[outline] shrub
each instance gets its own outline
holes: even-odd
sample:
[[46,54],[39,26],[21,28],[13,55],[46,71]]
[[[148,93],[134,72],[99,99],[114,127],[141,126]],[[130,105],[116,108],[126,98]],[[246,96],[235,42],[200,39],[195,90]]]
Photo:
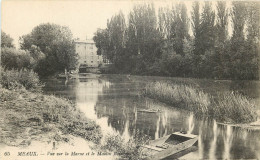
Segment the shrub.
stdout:
[[141,147],[149,141],[149,139],[148,137],[141,134],[137,131],[134,135],[133,138],[130,139],[126,142],[124,138],[122,136],[118,135],[107,135],[105,139],[105,145],[104,145],[100,148],[114,152],[114,154],[120,157],[120,159],[138,160],[143,158],[145,155],[145,153],[143,151],[143,147]]
[[1,67],[1,73],[0,82],[3,87],[9,89],[19,89],[23,87],[31,91],[41,91],[41,90],[44,85],[41,83],[37,74],[31,70],[23,69],[19,71],[14,69],[10,70],[3,70]]
[[5,48],[1,48],[1,62],[2,66],[5,66],[5,68],[10,69],[19,69],[26,68],[31,69],[33,65],[34,60],[33,59],[30,55],[30,53],[26,51],[21,50],[17,50],[14,48],[7,48],[3,47]]

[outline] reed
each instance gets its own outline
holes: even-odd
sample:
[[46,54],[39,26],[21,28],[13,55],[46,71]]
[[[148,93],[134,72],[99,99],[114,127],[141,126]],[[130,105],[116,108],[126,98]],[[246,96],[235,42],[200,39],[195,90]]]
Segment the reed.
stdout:
[[218,94],[217,98],[214,101],[214,109],[215,117],[221,121],[224,122],[247,123],[257,120],[257,114],[255,109],[256,105],[254,101],[238,93],[234,92],[227,92],[229,93]]
[[163,102],[174,106],[192,111],[197,115],[206,115],[214,117],[219,121],[223,122],[238,123],[245,123],[255,121],[257,117],[255,109],[255,103],[248,98],[238,93],[230,92],[232,93],[218,94],[217,98],[207,93],[192,86],[179,84],[171,84],[164,82],[165,83],[159,82],[147,83],[144,94],[149,97],[156,99]]

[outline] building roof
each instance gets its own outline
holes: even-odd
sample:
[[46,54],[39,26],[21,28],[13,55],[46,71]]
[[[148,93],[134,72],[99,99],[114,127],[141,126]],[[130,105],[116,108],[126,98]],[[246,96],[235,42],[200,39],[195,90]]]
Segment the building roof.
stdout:
[[95,42],[91,39],[87,39],[89,40],[75,40],[75,43],[84,43],[91,44],[95,44]]

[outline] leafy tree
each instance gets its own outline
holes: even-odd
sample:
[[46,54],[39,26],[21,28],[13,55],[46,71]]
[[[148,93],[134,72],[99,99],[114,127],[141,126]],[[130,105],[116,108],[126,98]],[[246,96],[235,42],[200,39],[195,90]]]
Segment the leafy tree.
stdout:
[[229,59],[229,55],[227,50],[228,38],[227,40],[228,32],[228,10],[226,6],[226,2],[222,1],[218,1],[216,6],[217,10],[216,19],[217,20],[216,25],[216,36],[215,51],[216,53],[214,61],[214,67],[213,76],[217,78],[222,78],[227,77],[228,73],[229,75],[229,70],[228,65],[226,59]]
[[183,48],[184,46],[184,41],[185,39],[189,39],[188,29],[189,27],[188,21],[187,10],[186,6],[182,3],[175,5],[175,9],[172,10],[173,14],[173,21],[171,27],[171,38],[173,45],[173,47],[176,53],[182,55],[184,54]]
[[1,31],[1,47],[9,47],[13,48],[14,47],[13,43],[13,39],[9,36],[11,35],[6,34],[5,32]]
[[247,4],[247,28],[246,45],[248,55],[247,56],[248,65],[247,68],[247,79],[259,79],[259,71],[258,73],[259,67],[258,69],[259,63],[259,54],[260,48],[259,44],[260,34],[259,26],[260,22],[260,3],[258,2],[250,2],[248,3]]
[[97,49],[98,49],[97,52],[98,55],[102,55],[106,57],[108,57],[108,53],[107,53],[109,45],[109,40],[108,33],[107,29],[101,29],[99,28],[95,33],[93,39],[95,42]]
[[200,15],[200,6],[198,1],[195,1],[192,6],[191,16],[192,28],[193,28],[194,44],[193,43],[194,47],[193,49],[194,59],[192,65],[192,71],[194,76],[198,74],[200,69],[199,70],[200,59],[200,55],[199,57],[200,51],[199,47],[200,41],[199,37],[200,33],[200,22],[201,24]]
[[41,76],[46,76],[55,72],[62,71],[66,68],[67,69],[75,67],[77,62],[77,55],[75,52],[75,47],[72,38],[72,34],[69,28],[62,26],[54,24],[47,23],[45,24],[41,24],[35,27],[30,34],[25,35],[21,37],[21,49],[32,50],[32,47],[35,46],[42,52],[45,54],[46,58],[42,60],[36,70]]
[[[159,8],[157,17],[152,3],[146,3],[134,6],[129,14],[128,23],[126,23],[124,17],[120,13],[114,16],[108,21],[106,29],[99,29],[96,33],[94,39],[98,48],[98,53],[109,58],[110,61],[114,63],[114,71],[129,73],[151,75],[164,75],[171,76],[192,77],[238,79],[259,79],[258,73],[259,35],[259,6],[257,2],[232,2],[232,7],[229,12],[226,2],[217,2],[214,10],[211,2],[205,2],[200,13],[200,2],[194,2],[192,7],[191,16],[191,20],[188,19],[186,6],[182,3],[178,3],[170,8],[169,7]],[[233,32],[230,40],[228,34],[228,23],[230,18],[232,20]],[[193,36],[189,36],[189,25],[192,24]]]
[[122,12],[119,12],[118,14],[112,17],[110,21],[108,21],[107,25],[107,29],[109,37],[109,56],[108,56],[111,61],[111,62],[115,63],[116,67],[120,67],[122,65],[123,51],[124,47],[125,49],[126,41],[126,25],[124,16]]
[[245,39],[244,30],[246,22],[246,7],[245,2],[232,2],[232,8],[231,15],[233,27],[233,33],[231,39],[230,54],[231,54],[229,62],[230,64],[230,76],[231,78],[240,79],[244,79],[246,78],[247,66],[247,55],[248,53],[246,49],[245,43]]
[[162,37],[165,39],[170,40],[171,32],[173,21],[173,14],[172,9],[171,11],[168,7],[162,8],[163,7],[159,8],[158,13],[158,22],[159,28],[158,26],[159,32],[160,32]]
[[128,43],[129,48],[128,49],[131,53],[131,55],[135,57],[135,61],[137,62],[135,66],[135,71],[133,72],[145,72],[145,70],[149,70],[149,66],[151,66],[161,55],[161,37],[160,33],[157,29],[157,20],[154,7],[153,4],[144,4],[140,5],[134,6],[133,10],[131,11],[129,16]]

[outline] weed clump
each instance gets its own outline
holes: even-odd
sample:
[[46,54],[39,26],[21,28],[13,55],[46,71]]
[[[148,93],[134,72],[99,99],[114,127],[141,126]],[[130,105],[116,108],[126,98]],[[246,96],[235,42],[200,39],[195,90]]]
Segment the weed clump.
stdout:
[[133,135],[134,136],[127,141],[121,136],[119,135],[107,135],[105,138],[105,143],[100,148],[104,150],[107,150],[114,153],[114,155],[121,159],[137,160],[141,159],[146,156],[146,152],[145,154],[144,149],[142,146],[146,144],[149,140],[149,137],[142,134],[141,135],[138,131]]

